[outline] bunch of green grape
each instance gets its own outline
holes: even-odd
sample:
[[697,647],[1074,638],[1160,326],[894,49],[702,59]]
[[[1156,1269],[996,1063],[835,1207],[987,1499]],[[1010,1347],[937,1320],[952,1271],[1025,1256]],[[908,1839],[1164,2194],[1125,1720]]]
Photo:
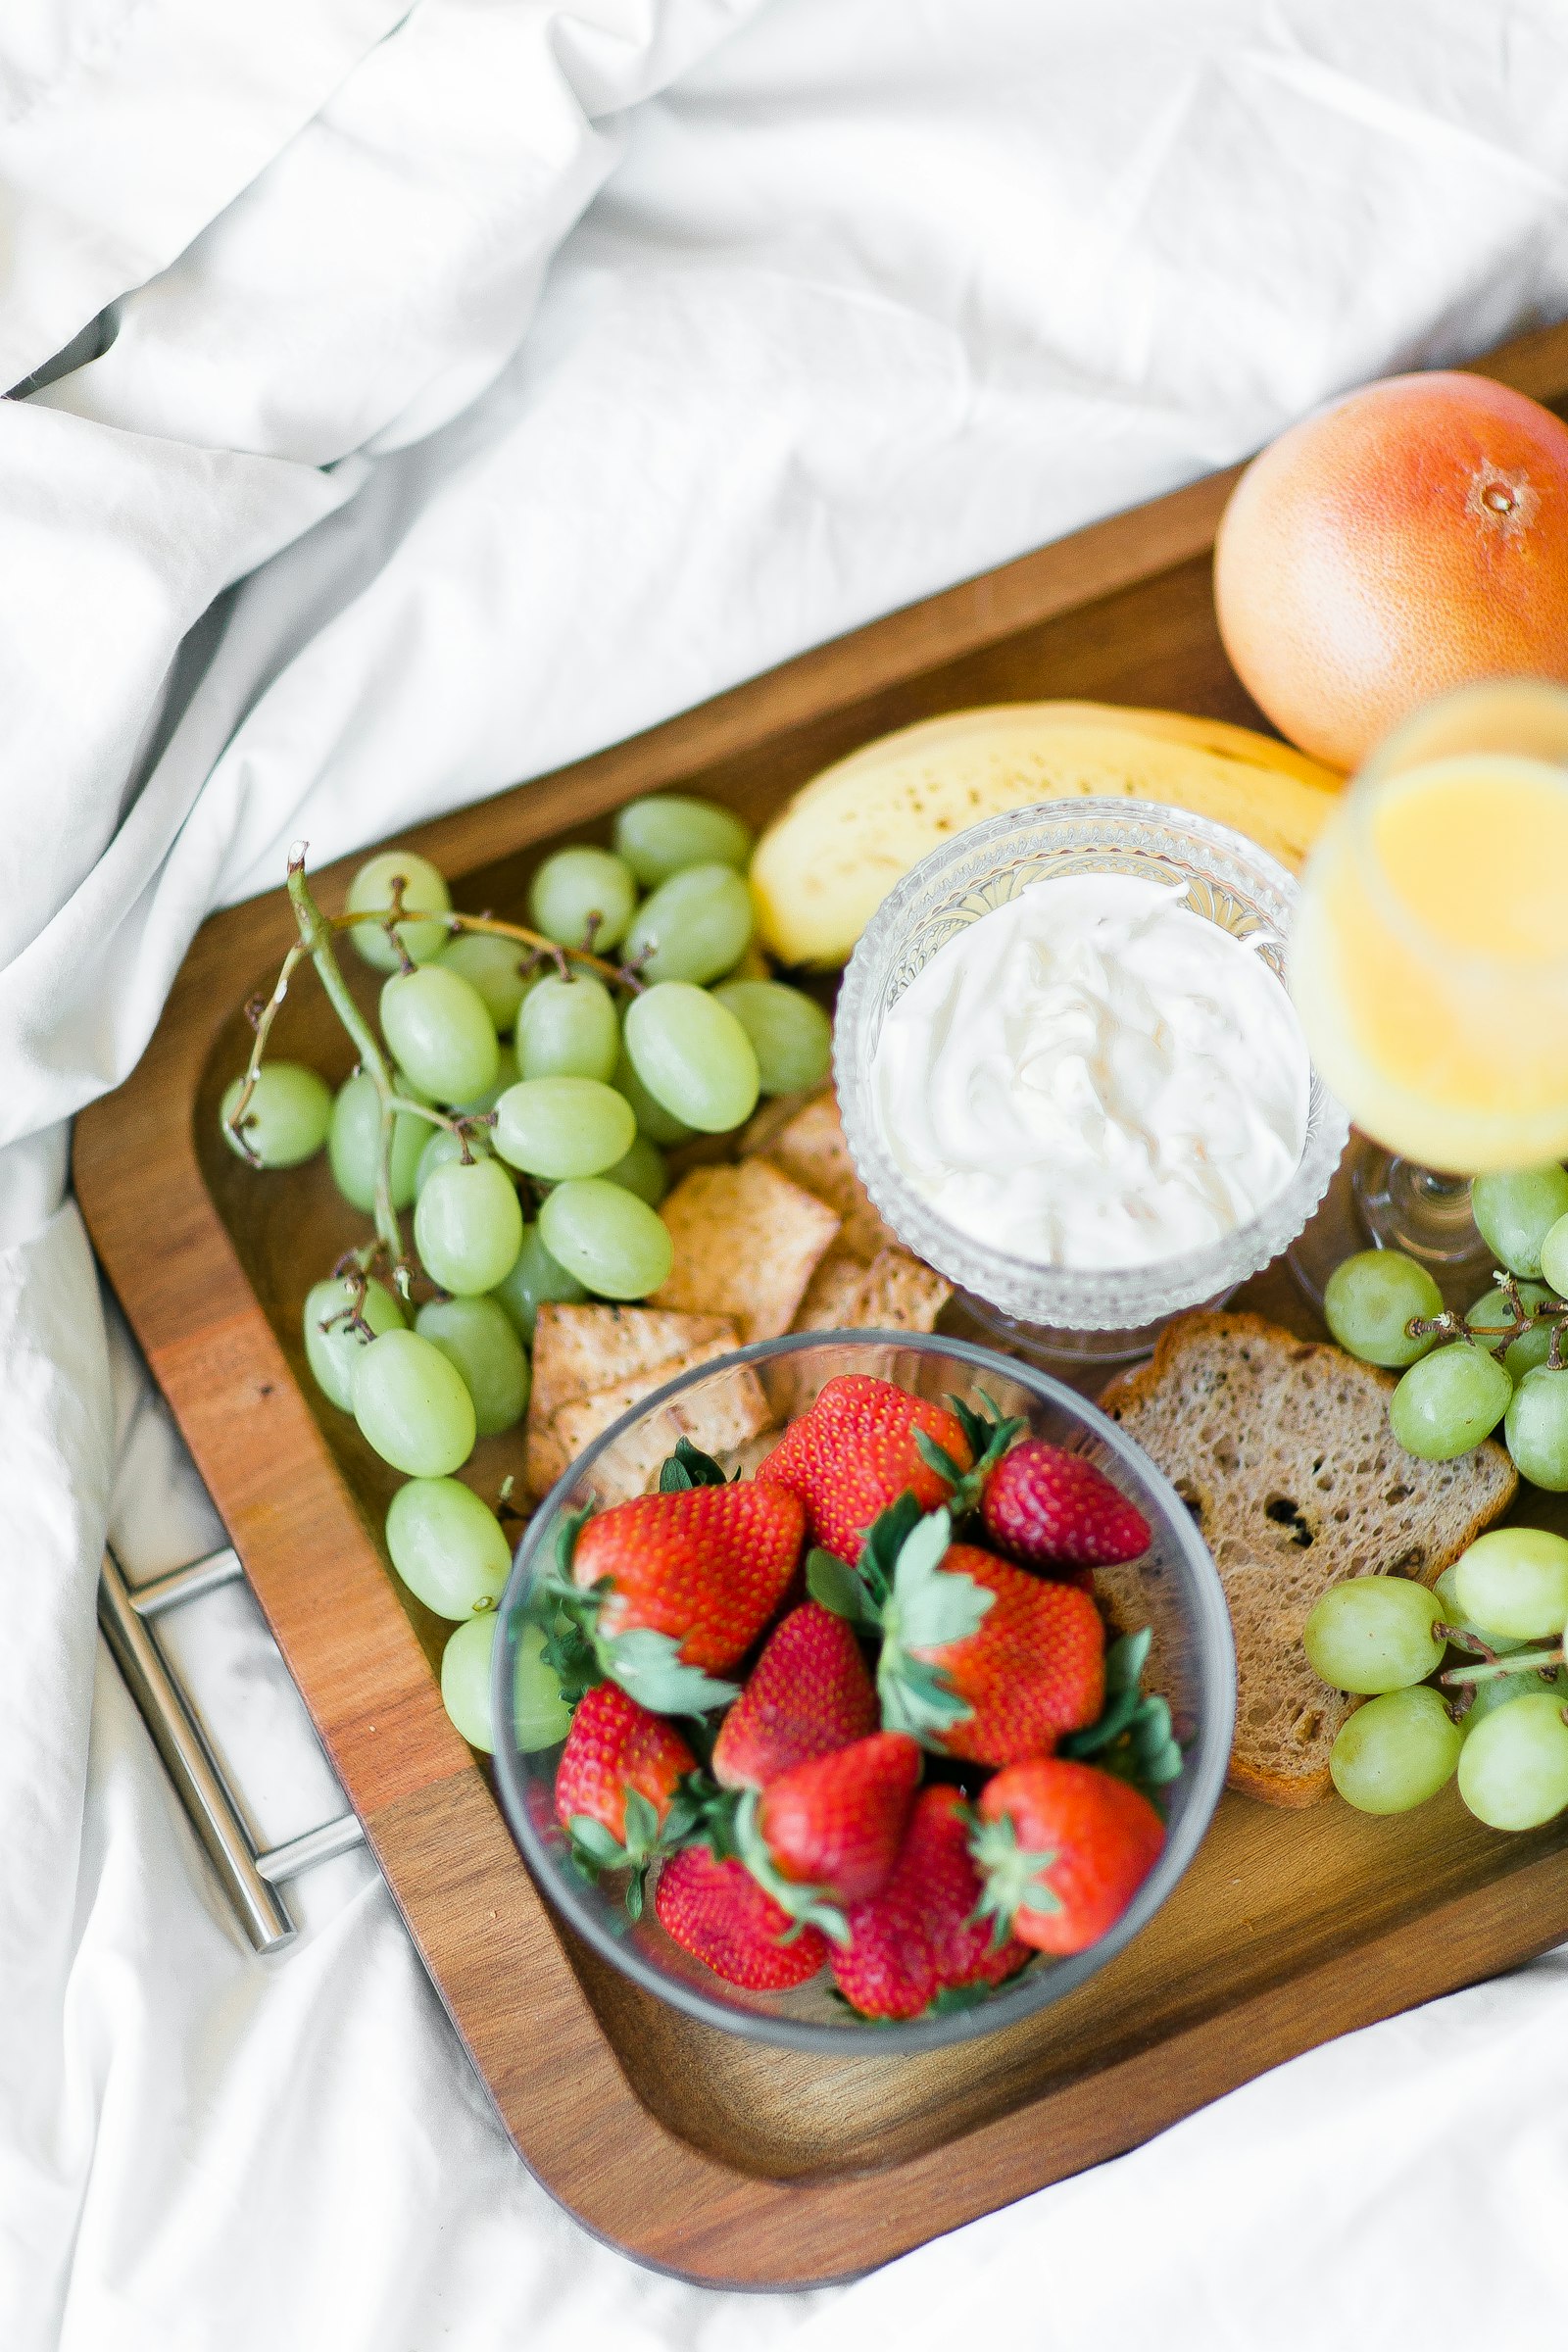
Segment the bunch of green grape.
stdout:
[[1361,1360],[1402,1373],[1390,1400],[1391,1428],[1400,1446],[1423,1460],[1446,1460],[1467,1451],[1499,1429],[1520,1475],[1541,1489],[1568,1493],[1568,1170],[1555,1165],[1479,1176],[1472,1183],[1473,1220],[1499,1266],[1498,1283],[1474,1302],[1463,1319],[1448,1315],[1429,1270],[1396,1250],[1371,1250],[1347,1258],[1330,1277],[1324,1299],[1325,1318],[1337,1342]]
[[[457,1477],[478,1440],[514,1428],[527,1407],[534,1320],[545,1301],[644,1299],[669,1275],[672,1244],[658,1209],[669,1183],[665,1152],[694,1137],[727,1134],[749,1119],[760,1097],[814,1089],[829,1072],[832,1024],[815,1000],[773,979],[753,941],[749,830],[733,813],[698,800],[659,795],[621,809],[611,849],[572,846],[546,858],[531,881],[528,923],[559,957],[491,931],[454,929],[446,880],[424,858],[397,850],[370,858],[350,885],[349,914],[401,907],[401,920],[357,922],[346,932],[362,958],[383,973],[378,1023],[398,1102],[387,1171],[393,1219],[412,1208],[414,1253],[395,1268],[370,1246],[310,1289],[303,1312],[306,1359],[321,1393],[406,1479],[387,1515],[392,1565],[420,1601],[457,1625],[443,1657],[442,1690],[455,1724],[474,1744],[490,1747],[489,1658],[511,1549],[496,1513]],[[338,1191],[364,1214],[377,1208],[382,1093],[363,1066],[334,1093],[313,1069],[263,1058],[235,1130],[245,1078],[235,1078],[222,1099],[222,1131],[233,1150],[263,1169],[295,1168],[324,1147]],[[549,1744],[564,1733],[565,1710],[538,1643],[525,1639],[518,1660],[518,1733],[525,1745]]]
[[1334,1688],[1366,1697],[1341,1728],[1329,1760],[1335,1786],[1350,1805],[1375,1815],[1406,1811],[1433,1797],[1456,1773],[1460,1797],[1475,1816],[1493,1829],[1515,1831],[1538,1827],[1568,1809],[1568,1674],[1563,1667],[1563,1638],[1568,1619],[1568,1541],[1544,1531],[1508,1527],[1480,1536],[1431,1589],[1393,1576],[1369,1576],[1343,1583],[1322,1595],[1307,1619],[1302,1642],[1313,1671]]

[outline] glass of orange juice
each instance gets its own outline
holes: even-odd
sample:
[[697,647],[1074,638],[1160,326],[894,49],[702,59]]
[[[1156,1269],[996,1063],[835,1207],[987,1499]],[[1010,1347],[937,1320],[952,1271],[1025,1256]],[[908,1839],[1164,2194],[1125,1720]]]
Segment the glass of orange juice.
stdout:
[[1445,1286],[1486,1279],[1492,1260],[1469,1219],[1468,1177],[1481,1171],[1531,1167],[1568,1156],[1568,906],[1555,882],[1568,868],[1568,693],[1543,682],[1508,680],[1463,689],[1413,716],[1385,743],[1352,783],[1307,864],[1291,946],[1290,983],[1315,1063],[1362,1132],[1351,1144],[1350,1179],[1359,1215],[1374,1238],[1424,1259]]

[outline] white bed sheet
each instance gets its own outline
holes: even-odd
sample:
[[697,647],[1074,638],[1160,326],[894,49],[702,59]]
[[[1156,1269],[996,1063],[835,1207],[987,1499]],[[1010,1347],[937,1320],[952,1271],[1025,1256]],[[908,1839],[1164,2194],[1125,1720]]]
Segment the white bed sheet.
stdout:
[[[302,1886],[299,1947],[258,1963],[228,1922],[92,1623],[93,1577],[106,1524],[134,1574],[188,1558],[211,1535],[209,1511],[96,1282],[63,1181],[61,1119],[133,1062],[193,926],[210,905],[271,885],[296,835],[322,858],[620,736],[838,630],[1236,456],[1327,392],[1384,368],[1454,359],[1568,306],[1568,33],[1551,0],[1206,0],[1176,13],[1143,0],[441,0],[226,13],[224,39],[197,43],[187,0],[20,0],[0,26],[0,371],[28,372],[118,298],[118,336],[28,402],[0,406],[0,737],[6,823],[0,834],[0,2344],[86,2352],[270,2347],[848,2347],[879,2334],[933,2347],[981,2329],[1034,2346],[1324,2346],[1350,2335],[1413,2346],[1453,2310],[1444,2235],[1488,2278],[1488,2339],[1522,2342],[1561,2315],[1560,2217],[1568,2184],[1568,2000],[1560,1958],[1297,2062],[1123,2160],[976,2226],[847,2291],[758,2299],[707,2294],[633,2269],[559,2214],[512,2157],[368,1861],[350,1856]],[[271,1837],[330,1810],[331,1788],[245,1594],[229,1592],[178,1624],[180,1651]],[[220,590],[251,573],[208,620],[181,674],[174,649]]]

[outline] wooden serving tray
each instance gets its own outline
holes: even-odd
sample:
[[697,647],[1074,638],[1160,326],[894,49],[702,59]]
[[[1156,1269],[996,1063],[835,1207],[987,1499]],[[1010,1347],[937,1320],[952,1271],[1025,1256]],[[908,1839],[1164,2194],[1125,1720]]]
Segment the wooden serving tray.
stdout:
[[[657,2004],[575,1942],[544,1906],[513,1845],[483,1768],[447,1721],[433,1671],[444,1633],[390,1574],[379,1536],[392,1477],[306,1376],[299,1335],[303,1293],[364,1226],[338,1203],[323,1170],[258,1178],[219,1142],[218,1097],[246,1054],[243,1001],[270,984],[294,929],[281,890],[210,919],[194,942],[143,1061],[125,1085],[76,1123],[75,1189],[97,1250],[172,1408],[436,1986],[525,2164],[586,2227],[639,2259],[702,2282],[791,2287],[854,2276],[999,2205],[1135,2145],[1199,2106],[1306,2047],[1532,1957],[1568,1936],[1568,1831],[1490,1835],[1448,1793],[1411,1816],[1379,1822],[1335,1803],[1286,1814],[1229,1795],[1185,1882],[1149,1929],[1102,1975],[1056,2008],[988,2038],[921,2057],[827,2059],[746,2043]],[[760,821],[819,766],[888,729],[964,705],[1059,696],[1163,706],[1261,724],[1218,645],[1208,586],[1212,533],[1235,474],[1224,472],[897,613],[604,754],[401,837],[447,871],[460,906],[514,908],[543,849],[601,832],[606,812],[635,794],[674,785],[715,797]],[[349,1049],[308,973],[294,987],[275,1047],[340,1076]],[[1568,326],[1507,346],[1483,371],[1568,406]],[[1278,1268],[1241,1300],[1309,1328]],[[353,860],[317,878],[327,906],[341,905]]]

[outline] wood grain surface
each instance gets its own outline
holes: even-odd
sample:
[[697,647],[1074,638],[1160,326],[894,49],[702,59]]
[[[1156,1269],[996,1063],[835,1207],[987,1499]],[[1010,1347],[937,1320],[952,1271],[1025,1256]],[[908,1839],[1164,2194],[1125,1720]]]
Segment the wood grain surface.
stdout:
[[[1186,1881],[1149,1929],[1103,1973],[1055,2009],[990,2038],[919,2058],[829,2060],[744,2043],[658,2004],[571,1940],[543,1904],[511,1842],[485,1769],[447,1722],[433,1670],[446,1630],[414,1602],[387,1568],[379,1531],[393,1477],[305,1377],[298,1326],[304,1293],[364,1225],[335,1198],[323,1168],[257,1177],[218,1141],[217,1101],[247,1051],[240,1005],[270,980],[294,929],[281,890],[211,919],[193,944],[147,1054],[126,1084],[76,1123],[75,1188],[97,1250],[173,1410],[432,1978],[526,2165],[588,2228],[642,2260],[706,2282],[784,2287],[851,2276],[1048,2182],[1128,2148],[1218,2094],[1310,2045],[1533,1956],[1568,1936],[1568,1853],[1559,1828],[1513,1839],[1486,1833],[1449,1792],[1411,1817],[1377,1822],[1335,1803],[1289,1815],[1227,1796]],[[1259,724],[1217,641],[1207,582],[1211,536],[1234,475],[1220,474],[893,615],[593,759],[401,836],[449,872],[460,906],[516,908],[542,845],[602,832],[605,813],[633,794],[679,783],[764,818],[813,769],[886,729],[966,704],[1062,695],[1172,707]],[[1554,402],[1568,390],[1568,329],[1552,328],[1492,356],[1484,370]],[[308,978],[293,990],[275,1045],[340,1076],[348,1048]],[[1249,1300],[1307,1327],[1291,1288],[1275,1271]],[[325,904],[340,905],[354,859],[318,877]],[[513,1441],[495,1440],[473,1474],[483,1484]]]

